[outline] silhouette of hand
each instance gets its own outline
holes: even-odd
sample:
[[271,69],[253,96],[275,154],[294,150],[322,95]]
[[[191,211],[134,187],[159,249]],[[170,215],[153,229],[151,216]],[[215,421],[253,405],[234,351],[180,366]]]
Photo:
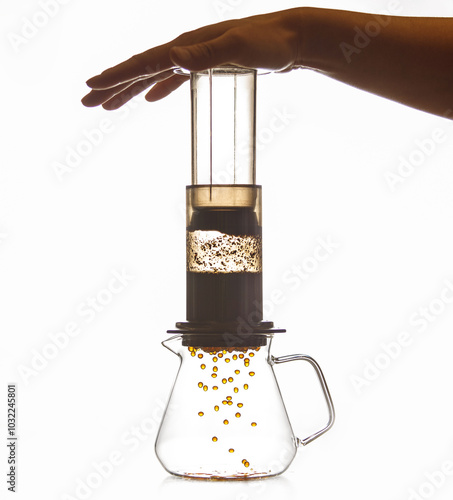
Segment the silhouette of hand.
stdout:
[[81,100],[84,105],[90,107],[101,105],[107,110],[115,110],[140,93],[152,86],[144,98],[149,101],[156,101],[165,97],[189,79],[187,75],[175,74],[174,69],[180,67],[193,71],[199,71],[226,64],[232,64],[252,68],[259,68],[285,72],[300,66],[299,58],[301,38],[301,9],[296,8],[284,11],[227,21],[207,26],[185,33],[168,43],[152,48],[117,65],[88,80],[87,85],[93,90]]

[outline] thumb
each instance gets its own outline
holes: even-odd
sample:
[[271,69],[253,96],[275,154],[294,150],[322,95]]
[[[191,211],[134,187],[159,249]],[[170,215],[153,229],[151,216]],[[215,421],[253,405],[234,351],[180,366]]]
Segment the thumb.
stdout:
[[169,55],[173,63],[177,65],[192,71],[199,71],[229,63],[234,63],[238,53],[236,45],[233,39],[226,34],[212,40],[188,46],[173,47],[170,51]]

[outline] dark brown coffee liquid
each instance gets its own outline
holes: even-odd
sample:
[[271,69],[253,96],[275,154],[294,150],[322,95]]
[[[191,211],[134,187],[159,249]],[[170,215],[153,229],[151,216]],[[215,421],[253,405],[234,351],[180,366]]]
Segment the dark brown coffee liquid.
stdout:
[[[262,272],[194,272],[187,270],[187,320],[191,322],[205,322],[236,323],[240,319],[248,324],[254,324],[262,321]],[[200,231],[217,231],[226,235],[258,237],[261,243],[262,228],[258,225],[256,214],[251,208],[245,207],[238,208],[203,208],[194,210],[191,220],[191,225],[187,228],[187,232]]]

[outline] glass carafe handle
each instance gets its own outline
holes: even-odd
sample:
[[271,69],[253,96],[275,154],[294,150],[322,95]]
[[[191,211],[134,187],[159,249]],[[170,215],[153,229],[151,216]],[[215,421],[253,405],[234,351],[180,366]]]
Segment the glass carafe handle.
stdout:
[[299,360],[309,362],[314,369],[317,375],[322,388],[327,405],[329,414],[329,419],[327,425],[323,428],[304,439],[297,438],[297,446],[305,446],[329,430],[333,425],[335,418],[335,411],[328,387],[322,371],[316,360],[309,356],[300,354],[301,355],[290,355],[278,357],[271,356],[272,364],[277,364]]

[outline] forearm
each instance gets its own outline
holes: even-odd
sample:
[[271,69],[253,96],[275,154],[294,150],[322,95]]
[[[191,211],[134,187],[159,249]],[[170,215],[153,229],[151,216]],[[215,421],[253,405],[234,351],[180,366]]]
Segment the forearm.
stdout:
[[418,18],[387,16],[314,8],[300,8],[300,46],[297,64],[318,71],[335,79],[356,87],[425,111],[443,116],[453,117],[453,18]]

